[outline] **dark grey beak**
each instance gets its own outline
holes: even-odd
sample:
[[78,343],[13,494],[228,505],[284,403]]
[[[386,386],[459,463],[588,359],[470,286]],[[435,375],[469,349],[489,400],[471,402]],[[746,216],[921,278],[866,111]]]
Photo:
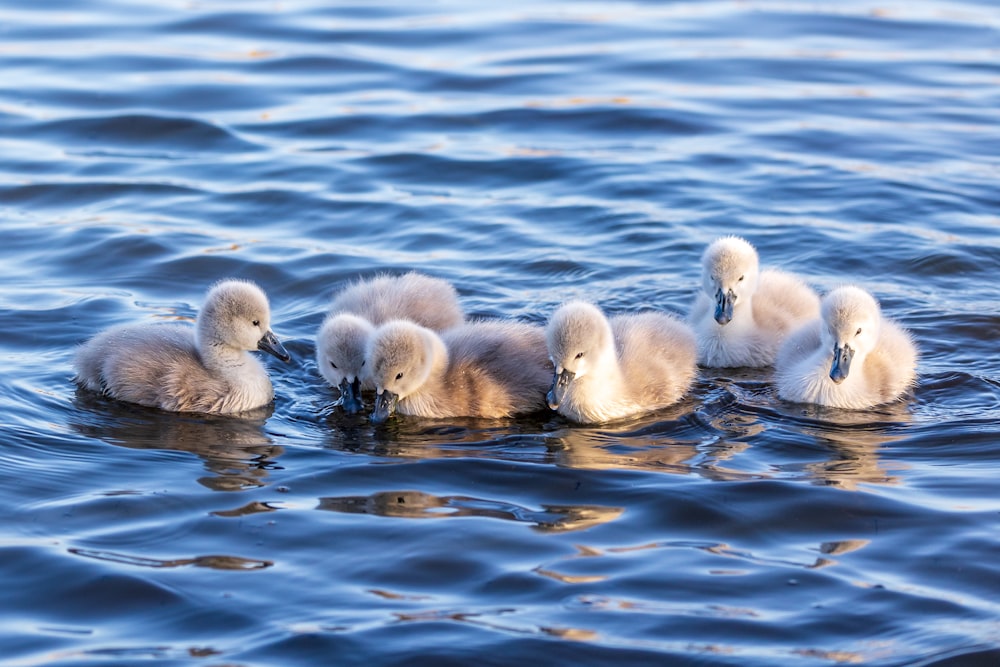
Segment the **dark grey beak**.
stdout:
[[718,324],[725,325],[732,320],[733,308],[736,297],[735,293],[730,289],[725,292],[720,288],[716,294],[716,307],[714,317]]
[[272,331],[268,330],[258,342],[258,349],[272,355],[285,362],[289,362],[291,358],[289,354],[278,340]]
[[394,414],[399,398],[397,394],[387,390],[384,390],[377,394],[374,408],[370,416],[370,423],[380,424],[385,422],[388,418]]
[[346,378],[338,385],[341,395],[337,402],[347,414],[355,414],[359,412],[365,407],[361,395],[360,378],[355,377],[353,381]]
[[575,373],[564,369],[560,372],[556,372],[553,377],[552,385],[546,397],[548,405],[552,410],[557,410],[561,404],[564,395],[568,387],[575,378]]
[[848,377],[852,360],[854,355],[854,350],[849,346],[846,345],[842,347],[835,346],[833,361],[829,375],[832,381],[838,384]]

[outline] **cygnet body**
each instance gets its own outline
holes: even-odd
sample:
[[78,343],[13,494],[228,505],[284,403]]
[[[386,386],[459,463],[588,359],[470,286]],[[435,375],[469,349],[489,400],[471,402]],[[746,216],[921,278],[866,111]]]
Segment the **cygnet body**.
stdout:
[[383,422],[393,413],[433,418],[460,417],[503,418],[542,410],[545,406],[545,394],[551,375],[551,366],[546,355],[543,328],[511,321],[485,321],[471,322],[446,330],[440,334],[411,322],[396,320],[380,326],[370,339],[366,358],[377,394],[371,420],[376,423]]
[[317,336],[317,363],[321,373],[330,385],[339,389],[342,395],[338,402],[347,412],[359,412],[363,407],[361,389],[374,389],[364,370],[367,342],[377,326],[394,319],[408,320],[436,331],[441,331],[460,324],[465,320],[454,287],[446,281],[414,272],[398,276],[381,275],[369,280],[363,280],[350,285],[336,295]]
[[547,399],[550,407],[577,423],[601,423],[659,409],[677,402],[689,389],[696,374],[697,349],[694,335],[689,326],[671,315],[653,312],[617,316],[609,320],[600,309],[590,303],[575,301],[561,306],[551,317],[546,330],[547,347],[555,372]]
[[194,327],[181,324],[143,324],[115,327],[101,332],[80,347],[75,358],[77,381],[83,386],[119,400],[170,411],[230,414],[245,412],[269,404],[273,399],[273,387],[263,364],[247,351],[263,350],[287,362],[291,358],[270,329],[270,311],[266,294],[252,282],[226,279],[209,290]]
[[763,367],[772,365],[781,343],[791,330],[819,315],[819,296],[797,276],[775,269],[760,270],[758,253],[750,243],[740,237],[730,236],[717,239],[703,252],[701,287],[695,297],[688,318],[695,331],[698,347],[698,362],[706,367]]
[[775,376],[779,396],[789,401],[850,409],[864,409],[898,399],[915,381],[918,352],[908,332],[893,321],[883,316],[878,303],[870,293],[856,286],[844,286],[831,291],[822,301],[820,317],[792,333],[781,347],[775,366]]

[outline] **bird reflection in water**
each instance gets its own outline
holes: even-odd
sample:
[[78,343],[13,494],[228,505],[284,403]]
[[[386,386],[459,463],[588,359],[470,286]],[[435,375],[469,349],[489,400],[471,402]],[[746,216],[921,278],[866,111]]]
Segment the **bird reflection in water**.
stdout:
[[689,398],[676,406],[632,420],[595,427],[569,426],[547,432],[547,443],[558,465],[576,469],[634,469],[682,475],[695,474],[720,481],[749,478],[749,473],[727,467],[723,464],[750,446],[745,439],[720,438],[717,431],[696,409],[696,400]]
[[263,407],[237,417],[225,417],[196,414],[174,414],[112,401],[78,389],[74,402],[77,411],[69,423],[79,433],[116,446],[134,449],[156,449],[189,452],[200,457],[210,475],[197,479],[204,486],[215,491],[234,491],[265,486],[269,471],[277,466],[276,460],[284,451],[283,447],[275,444],[264,429],[265,420],[273,413],[273,406]]
[[624,508],[618,507],[590,505],[542,505],[540,510],[533,510],[507,502],[482,499],[465,496],[438,496],[418,491],[407,490],[377,492],[367,496],[321,497],[317,509],[346,513],[376,515],[380,516],[425,519],[477,516],[532,524],[535,529],[545,532],[563,532],[581,530],[615,520],[623,513]]
[[787,417],[793,420],[797,440],[811,449],[818,448],[825,455],[824,459],[791,466],[782,466],[782,470],[799,470],[818,484],[851,491],[857,490],[861,484],[895,485],[901,483],[901,477],[892,474],[893,462],[884,458],[887,445],[905,439],[904,429],[912,420],[908,406],[903,402],[864,411],[855,411],[815,406],[793,405]]
[[[856,490],[859,484],[898,484],[901,478],[892,474],[891,465],[882,459],[886,445],[903,438],[902,431],[912,421],[909,406],[903,402],[886,405],[864,411],[856,411],[789,403],[778,398],[773,384],[742,377],[734,381],[715,380],[716,387],[703,407],[707,424],[718,433],[720,441],[732,444],[742,443],[742,451],[731,451],[731,456],[740,455],[759,477],[804,477],[820,484],[847,490]],[[810,455],[809,460],[789,462],[788,458],[804,451]]]

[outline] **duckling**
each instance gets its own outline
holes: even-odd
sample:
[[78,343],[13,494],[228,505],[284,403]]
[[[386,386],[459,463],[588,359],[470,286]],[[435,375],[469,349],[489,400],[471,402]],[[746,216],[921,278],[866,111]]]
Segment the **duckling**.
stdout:
[[688,320],[695,330],[698,346],[698,362],[706,367],[764,367],[772,365],[780,344],[791,330],[819,315],[819,296],[798,277],[776,269],[760,270],[757,251],[749,242],[737,236],[726,236],[711,243],[702,255],[702,285],[692,304]]
[[100,332],[78,349],[75,358],[76,380],[85,388],[101,392],[114,399],[169,411],[232,414],[244,412],[266,405],[274,399],[273,388],[264,366],[247,351],[261,350],[287,362],[290,356],[270,329],[270,311],[267,297],[256,284],[240,280],[225,280],[214,285],[208,292],[194,327],[177,323],[124,325]]
[[365,379],[365,349],[369,338],[377,326],[393,319],[407,319],[434,330],[439,331],[461,324],[464,318],[455,288],[446,281],[414,272],[397,276],[381,275],[351,284],[335,296],[328,315],[320,327],[317,338],[317,362],[320,372],[330,385],[339,389],[342,395],[338,402],[346,412],[355,413],[364,408],[360,390],[374,388],[373,384]]
[[696,373],[697,348],[694,335],[689,326],[669,314],[652,312],[617,316],[609,320],[599,308],[590,303],[575,301],[561,306],[552,316],[546,328],[547,349],[555,370],[547,400],[550,408],[578,423],[606,422],[662,408],[678,401],[690,388]]
[[781,347],[775,366],[775,374],[779,397],[790,401],[850,409],[863,409],[896,400],[915,382],[918,351],[908,332],[893,321],[883,316],[879,304],[869,292],[857,286],[843,286],[832,291],[822,299],[822,316],[793,332]]
[[366,359],[377,394],[371,422],[381,423],[394,413],[432,418],[459,417],[503,418],[544,409],[546,391],[552,371],[545,350],[544,333],[541,327],[510,321],[477,321],[449,329],[440,334],[409,321],[394,320],[380,326],[369,340]]

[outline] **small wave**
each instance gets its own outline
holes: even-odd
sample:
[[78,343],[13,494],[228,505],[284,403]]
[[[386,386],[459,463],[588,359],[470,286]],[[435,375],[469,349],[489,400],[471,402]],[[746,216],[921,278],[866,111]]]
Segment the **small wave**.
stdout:
[[167,156],[198,155],[208,153],[242,153],[257,150],[256,146],[217,124],[194,118],[144,114],[123,114],[107,116],[70,118],[34,124],[23,129],[27,134],[65,145],[75,146],[83,150],[122,152],[130,155],[154,153]]

